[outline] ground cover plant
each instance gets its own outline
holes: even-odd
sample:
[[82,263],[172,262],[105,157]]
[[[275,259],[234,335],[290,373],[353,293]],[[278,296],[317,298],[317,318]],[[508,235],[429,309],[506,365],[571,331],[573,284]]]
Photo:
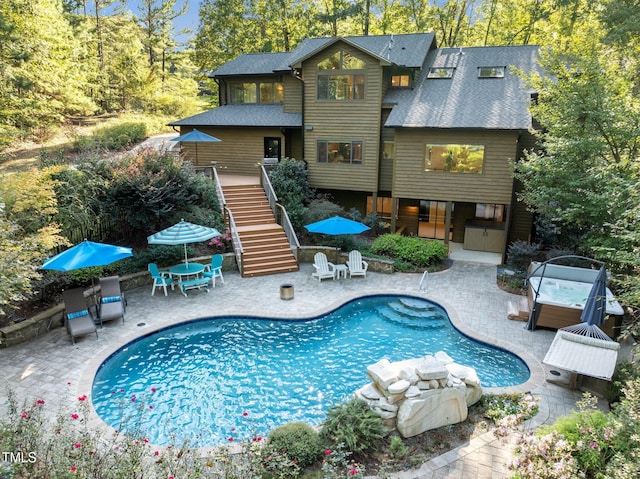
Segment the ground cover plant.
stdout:
[[[114,401],[136,402],[135,414],[122,418],[122,430],[133,431],[127,434],[114,430],[94,429],[90,427],[91,407],[88,396],[72,397],[71,385],[67,385],[58,405],[47,404],[43,399],[26,399],[21,403],[10,390],[4,414],[0,421],[0,450],[8,452],[0,463],[0,479],[28,478],[32,479],[65,478],[107,479],[116,478],[128,479],[263,478],[322,477],[328,479],[363,477],[365,473],[385,476],[391,472],[413,467],[494,427],[486,414],[504,416],[525,412],[531,399],[523,395],[492,396],[491,407],[473,406],[468,421],[406,439],[394,434],[384,437],[380,433],[380,424],[361,402],[351,401],[338,405],[328,414],[323,435],[304,423],[293,423],[280,426],[264,437],[252,432],[246,437],[229,436],[227,444],[214,448],[196,449],[189,440],[179,441],[167,447],[158,447],[149,443],[140,427],[147,411],[154,407],[154,388],[143,395],[133,396],[123,390],[113,391]],[[246,420],[253,432],[251,412],[247,411],[238,418],[229,418],[230,424]],[[351,447],[344,443],[343,439],[351,441]]]
[[553,425],[542,427],[538,431],[522,434],[518,439],[515,458],[509,465],[516,479],[552,478],[564,478],[583,477],[589,479],[628,479],[637,478],[640,471],[640,435],[638,431],[638,422],[640,418],[640,377],[636,377],[627,381],[622,389],[622,396],[609,413],[605,413],[596,409],[596,398],[586,393],[578,404],[578,410],[569,416],[558,419]]
[[[491,408],[472,407],[468,421],[403,440],[397,434],[381,435],[381,424],[361,401],[350,401],[336,406],[328,415],[321,434],[306,424],[297,422],[280,426],[264,437],[252,432],[246,437],[230,436],[227,444],[214,448],[196,449],[188,439],[163,448],[150,444],[141,428],[146,412],[154,407],[154,389],[143,395],[131,396],[123,390],[113,392],[115,401],[135,401],[136,413],[122,419],[122,430],[133,431],[125,435],[117,430],[92,429],[90,425],[91,407],[88,396],[71,397],[70,383],[56,406],[41,399],[27,399],[22,402],[10,391],[0,419],[0,450],[8,452],[0,463],[1,479],[28,478],[146,479],[237,478],[277,478],[316,477],[320,474],[327,479],[362,477],[365,473],[382,475],[415,466],[492,428],[485,412],[500,410],[505,403],[526,404],[528,400],[514,396],[503,399],[496,395]],[[239,418],[230,418],[230,422],[249,421],[248,430],[253,431],[251,412],[247,411]],[[515,411],[511,405],[502,415]],[[355,423],[351,427],[340,420]],[[352,445],[344,444],[346,438]]]

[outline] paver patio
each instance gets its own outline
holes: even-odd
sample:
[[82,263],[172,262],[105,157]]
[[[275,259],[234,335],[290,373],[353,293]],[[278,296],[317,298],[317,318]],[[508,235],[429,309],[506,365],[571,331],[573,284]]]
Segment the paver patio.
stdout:
[[[319,282],[311,277],[312,265],[302,264],[299,272],[242,279],[238,272],[225,272],[225,284],[219,284],[209,292],[195,291],[185,297],[176,289],[166,297],[162,294],[151,295],[151,286],[127,291],[128,304],[125,324],[112,322],[99,331],[99,340],[91,336],[79,338],[73,346],[64,328],[58,328],[32,341],[0,351],[1,384],[10,388],[21,398],[43,398],[53,416],[58,410],[62,398],[69,389],[69,400],[83,394],[90,394],[93,377],[100,364],[115,350],[133,339],[162,327],[197,318],[219,315],[245,315],[286,318],[315,316],[333,309],[356,296],[380,293],[395,293],[412,295],[432,300],[445,307],[455,325],[465,333],[516,352],[529,364],[532,374],[529,382],[509,390],[528,391],[540,398],[540,412],[527,427],[550,422],[572,410],[582,394],[545,381],[546,373],[541,362],[556,333],[544,330],[526,331],[523,323],[506,319],[507,301],[513,296],[496,287],[496,265],[456,260],[449,270],[430,274],[426,291],[419,290],[420,274],[392,274],[368,273],[366,277]],[[464,446],[433,459],[420,467],[397,474],[397,478],[487,478],[498,479],[512,476],[505,465],[510,460],[513,438],[508,446],[488,433]],[[280,300],[280,285],[285,283],[294,285],[294,300],[286,301]],[[0,407],[4,407],[7,388],[0,389]],[[430,352],[416,351],[416,356]]]

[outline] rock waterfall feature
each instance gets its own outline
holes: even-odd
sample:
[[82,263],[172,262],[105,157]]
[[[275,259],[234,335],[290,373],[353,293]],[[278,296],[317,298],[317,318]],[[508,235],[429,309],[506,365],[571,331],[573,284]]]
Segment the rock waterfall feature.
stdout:
[[372,382],[359,389],[354,395],[366,402],[384,421],[389,432],[395,429],[405,438],[417,435],[426,431],[466,420],[469,407],[478,401],[482,395],[482,389],[475,369],[455,363],[446,353],[441,351],[436,354],[392,363],[385,358],[367,367],[367,373]]

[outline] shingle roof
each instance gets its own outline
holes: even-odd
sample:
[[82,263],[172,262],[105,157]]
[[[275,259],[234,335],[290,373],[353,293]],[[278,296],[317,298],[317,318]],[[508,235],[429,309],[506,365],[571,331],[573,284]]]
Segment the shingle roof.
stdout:
[[289,59],[291,56],[291,52],[279,52],[275,53],[258,53],[244,54],[222,65],[215,71],[209,74],[210,77],[233,75],[257,75],[272,74],[278,71],[285,71],[289,70]]
[[224,105],[190,117],[179,120],[169,124],[173,126],[232,126],[277,127],[302,127],[302,113],[284,113],[282,105],[233,104],[235,105]]
[[421,33],[419,34],[387,35],[352,37],[333,37],[304,39],[292,52],[244,54],[226,63],[215,71],[209,74],[210,77],[233,75],[262,75],[291,70],[291,66],[324,48],[329,44],[342,39],[371,54],[396,65],[417,68],[421,67],[429,50],[435,38],[433,33]]
[[433,33],[418,33],[416,34],[388,35],[345,37],[312,38],[303,40],[293,52],[289,63],[293,65],[303,60],[324,48],[329,44],[342,39],[371,54],[396,65],[417,68],[421,67],[434,41],[435,37]]
[[[528,109],[530,91],[526,89],[523,81],[511,71],[510,66],[527,71],[542,71],[537,62],[538,54],[538,46],[506,46],[494,47],[448,48],[435,50],[430,53],[425,66],[417,85],[413,90],[390,94],[384,100],[384,104],[395,104],[385,124],[386,127],[513,129],[525,129],[531,126],[531,119]],[[505,78],[478,78],[478,68],[482,67],[505,66]],[[427,79],[429,67],[445,67],[456,67],[451,79]]]

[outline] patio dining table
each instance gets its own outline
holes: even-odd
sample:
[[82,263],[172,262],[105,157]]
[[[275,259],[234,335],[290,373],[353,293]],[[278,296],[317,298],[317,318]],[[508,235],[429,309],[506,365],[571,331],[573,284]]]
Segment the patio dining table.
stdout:
[[173,276],[177,277],[179,283],[185,279],[189,279],[192,275],[194,278],[198,278],[204,270],[205,266],[199,263],[180,263],[180,264],[173,266],[169,268],[169,273]]

